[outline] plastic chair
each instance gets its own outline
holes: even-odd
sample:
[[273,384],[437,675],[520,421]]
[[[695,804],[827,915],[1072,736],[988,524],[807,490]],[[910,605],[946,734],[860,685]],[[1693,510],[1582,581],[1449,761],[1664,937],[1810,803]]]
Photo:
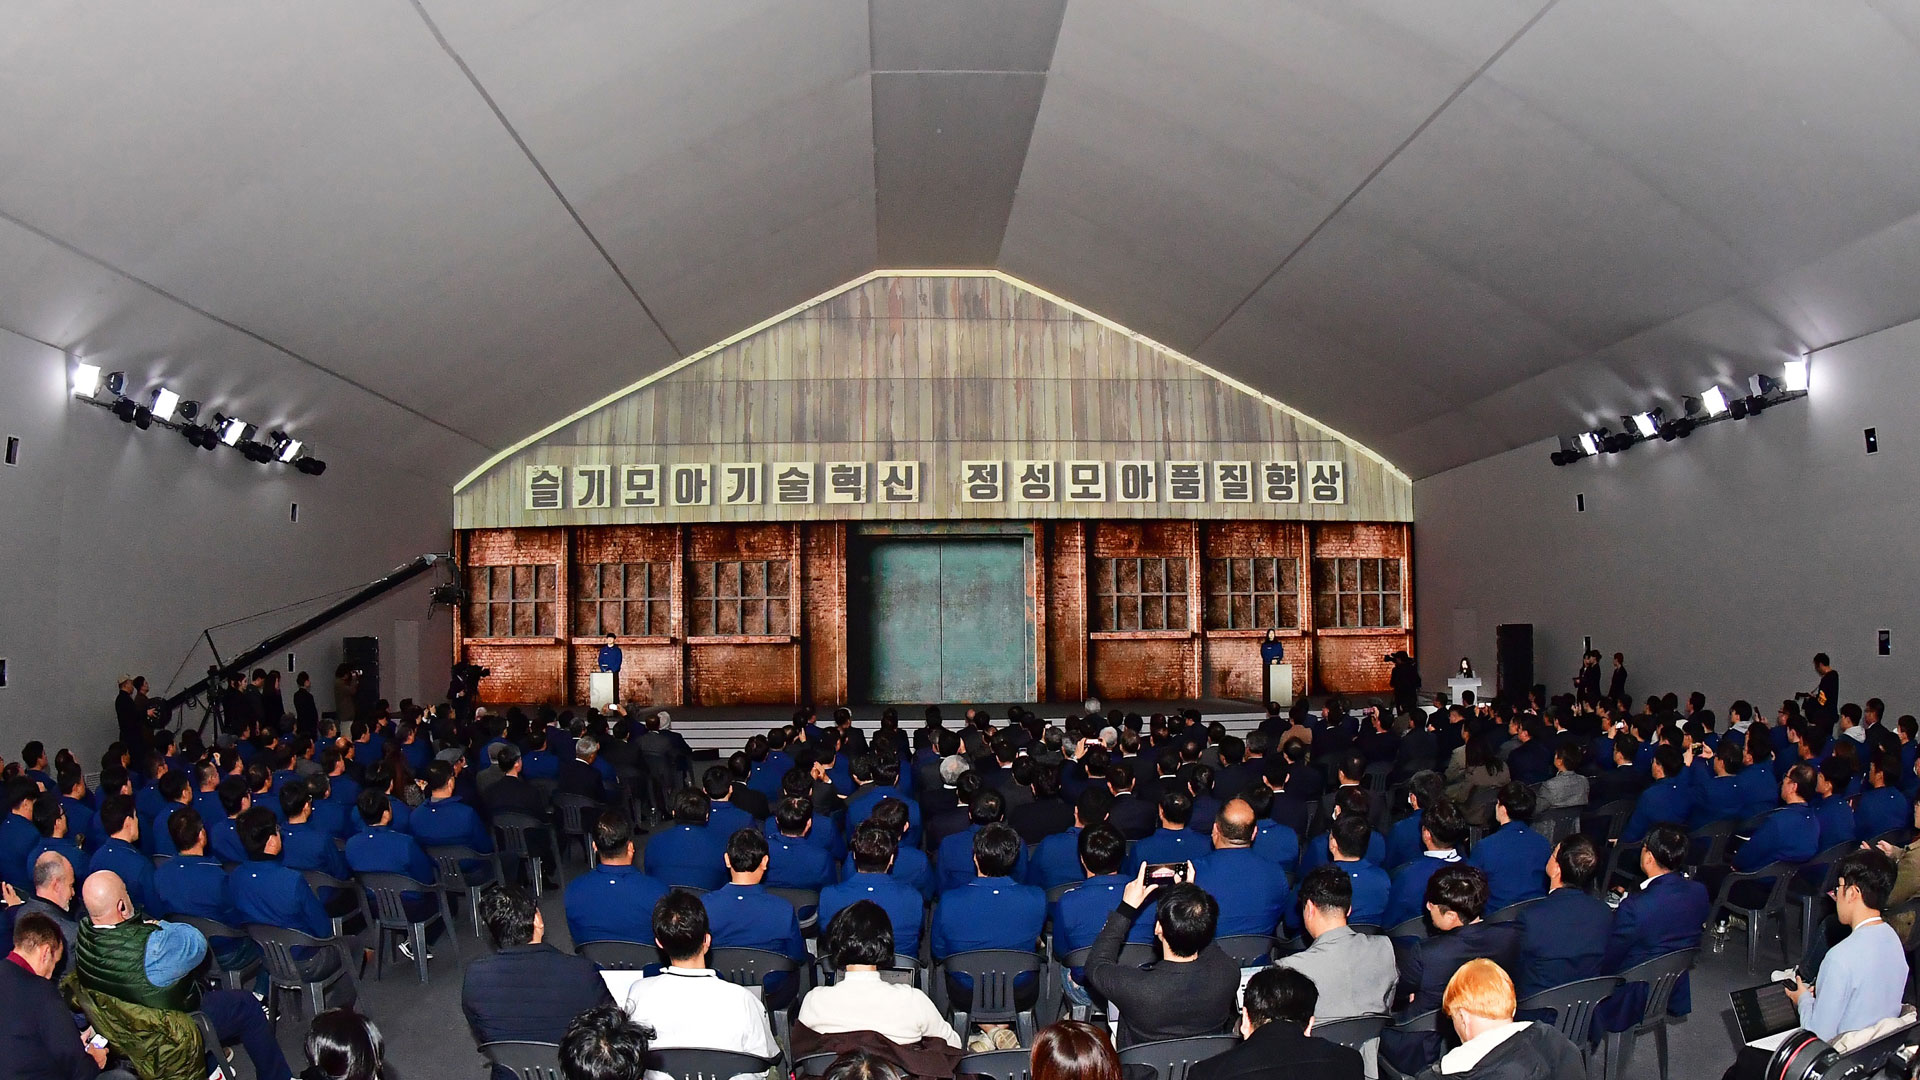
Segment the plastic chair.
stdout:
[[575,943],[575,952],[591,960],[602,969],[620,971],[641,970],[648,967],[660,966],[664,962],[656,946],[652,945],[620,940],[597,940]]
[[1369,923],[1349,922],[1349,928],[1357,933],[1370,936],[1378,936],[1382,934],[1383,928],[1377,924]]
[[1587,811],[1587,805],[1556,807],[1539,812],[1529,824],[1532,829],[1547,839],[1550,844],[1557,844],[1562,840],[1580,831],[1580,824]]
[[[1436,1008],[1417,1014],[1390,1019],[1383,1027],[1383,1031],[1390,1030],[1404,1032],[1432,1032],[1436,1029],[1439,1010]],[[1409,1080],[1409,1075],[1401,1072],[1390,1063],[1385,1053],[1378,1054],[1377,1065],[1380,1077],[1384,1080]]]
[[786,887],[767,887],[765,891],[786,900],[794,907],[797,919],[803,933],[811,932],[817,927],[819,894],[817,890]]
[[560,846],[556,848],[556,860],[564,863],[567,842],[578,842],[582,848],[587,866],[591,868],[596,865],[596,855],[591,836],[591,823],[604,809],[603,804],[584,796],[566,793],[557,793],[551,799],[557,814]]
[[[465,845],[444,845],[424,848],[425,852],[436,864],[438,882],[442,884],[444,891],[460,890],[464,892],[474,935],[477,939],[483,935],[477,908],[481,892],[490,885],[504,881],[504,872],[497,853],[482,854]],[[488,864],[486,875],[476,882],[468,875],[462,864],[471,861],[480,861]]]
[[[1617,876],[1630,888],[1639,882],[1639,860],[1643,845],[1638,842],[1628,843],[1616,842],[1609,854],[1605,872],[1598,882],[1597,891],[1602,894],[1612,887]],[[1621,873],[1623,865],[1627,872],[1623,877]]]
[[477,1048],[490,1064],[510,1071],[517,1080],[565,1080],[559,1068],[559,1045],[554,1043],[503,1041],[482,1044]]
[[1222,1053],[1236,1045],[1238,1040],[1234,1035],[1221,1034],[1139,1043],[1119,1051],[1119,1060],[1124,1072],[1127,1065],[1140,1065],[1152,1067],[1160,1080],[1185,1080],[1192,1065]]
[[[1738,914],[1745,917],[1747,925],[1747,959],[1749,972],[1753,970],[1756,962],[1760,923],[1764,918],[1776,921],[1784,962],[1790,963],[1785,917],[1787,891],[1799,867],[1785,862],[1773,862],[1749,872],[1731,872],[1723,879],[1708,918],[1710,925],[1724,914]],[[1731,900],[1732,890],[1742,882],[1770,881],[1764,900],[1758,905],[1746,906]]]
[[958,1077],[977,1076],[992,1080],[1031,1080],[1031,1051],[1027,1049],[1010,1049],[968,1054],[959,1061],[955,1070]]
[[[299,931],[262,924],[247,924],[246,933],[261,947],[264,965],[269,977],[268,1014],[278,1017],[279,1013],[277,1006],[280,994],[287,992],[303,995],[311,1016],[325,1010],[327,989],[344,978],[356,998],[357,990],[346,950],[339,936],[325,939],[314,938]],[[330,948],[335,949],[340,962],[337,970],[318,980],[307,975],[305,962],[294,957],[292,951],[297,948],[317,950]]]
[[1406,920],[1385,931],[1383,935],[1392,938],[1398,938],[1407,937],[1425,939],[1429,934],[1430,930],[1425,913]]
[[1645,1006],[1639,1021],[1628,1031],[1607,1033],[1605,1040],[1604,1080],[1618,1080],[1624,1069],[1625,1055],[1639,1036],[1651,1032],[1655,1036],[1660,1080],[1668,1080],[1668,1005],[1677,982],[1692,966],[1700,950],[1696,947],[1672,952],[1655,957],[1622,973],[1619,977],[1623,985],[1642,983],[1648,984]]
[[363,927],[372,926],[372,919],[364,893],[353,881],[334,877],[319,869],[302,871],[302,877],[318,897],[321,889],[332,889],[355,898],[354,908],[343,914],[330,916],[335,937],[345,937],[347,921],[357,914]]
[[704,1048],[657,1048],[649,1053],[648,1072],[659,1071],[681,1080],[728,1080],[738,1074],[765,1074],[778,1059],[757,1057],[739,1052]]
[[1802,865],[1789,884],[1786,898],[1797,903],[1800,914],[1800,951],[1803,956],[1812,930],[1816,901],[1833,889],[1835,878],[1835,863],[1846,854],[1859,849],[1859,843],[1843,842],[1817,854],[1813,859]]
[[[504,811],[494,818],[492,825],[496,840],[496,847],[504,860],[512,859],[515,865],[526,869],[536,899],[543,895],[545,870],[544,855],[534,853],[541,850],[554,851],[558,863],[559,847],[558,839],[551,825],[531,816]],[[536,834],[546,836],[550,846],[538,849],[528,841]],[[565,882],[564,869],[557,865],[554,872],[563,887]]]
[[190,1014],[191,1019],[200,1036],[204,1054],[214,1062],[215,1071],[222,1080],[238,1080],[238,1073],[227,1058],[211,1021],[203,1012],[195,1011]]
[[839,1055],[833,1052],[825,1052],[808,1055],[793,1061],[793,1073],[798,1076],[824,1076]]
[[166,920],[192,926],[209,940],[208,956],[224,988],[230,990],[244,989],[246,984],[260,969],[262,961],[256,960],[237,968],[230,968],[220,964],[216,952],[211,946],[211,938],[249,939],[248,931],[211,919],[182,914],[168,915]]
[[1048,888],[1046,892],[1046,898],[1050,904],[1058,900],[1069,891],[1084,882],[1076,880],[1061,883]]
[[[991,949],[956,953],[937,963],[933,979],[936,1002],[951,1013],[956,1031],[965,1032],[969,1023],[1013,1023],[1023,1046],[1031,1046],[1036,1030],[1035,1015],[1032,1008],[1020,1008],[1016,1002],[1015,983],[1021,976],[1029,976],[1040,982],[1044,963],[1037,953],[1025,950]],[[967,976],[971,981],[971,1005],[965,1010],[953,1009],[949,1000],[948,979],[952,976]]]
[[1590,809],[1586,813],[1586,817],[1600,819],[1604,819],[1604,838],[1609,841],[1617,841],[1631,816],[1637,802],[1636,798],[1625,798],[1612,801]]
[[[383,979],[388,941],[405,940],[410,944],[419,981],[427,983],[427,930],[436,919],[448,932],[448,942],[453,951],[456,965],[461,961],[457,936],[451,931],[452,919],[445,890],[432,883],[420,882],[401,874],[369,873],[359,875],[359,881],[372,898],[374,909],[376,979]],[[415,922],[406,910],[403,896],[407,893],[426,894],[436,898],[438,910]]]
[[1359,1051],[1366,1043],[1376,1040],[1391,1018],[1389,1014],[1374,1013],[1314,1024],[1312,1035]]
[[1697,877],[1703,868],[1727,865],[1727,851],[1737,823],[1729,820],[1708,823],[1691,831],[1688,851],[1690,861],[1697,847],[1700,858],[1688,868],[1690,875]]
[[1243,967],[1259,966],[1274,953],[1274,943],[1271,935],[1231,935],[1214,939],[1216,944]]
[[[883,968],[877,973],[882,981],[898,985],[910,985],[926,991],[926,970],[917,957],[896,953],[890,967]],[[841,980],[842,973],[833,969],[825,956],[816,959],[820,974],[819,985],[835,985]]]
[[1593,1016],[1599,1005],[1623,984],[1621,976],[1602,976],[1568,983],[1532,994],[1517,1003],[1516,1012],[1552,1010],[1555,1016],[1552,1026],[1582,1050],[1584,1060],[1595,1048],[1591,1033]]
[[[766,976],[786,972],[800,982],[795,994],[796,1001],[803,996],[811,980],[811,965],[801,963],[781,953],[751,948],[728,947],[711,949],[707,964],[724,980],[763,993]],[[790,1025],[789,1010],[768,1008],[777,1039],[782,1046],[790,1045]]]
[[1486,916],[1485,921],[1489,923],[1495,923],[1515,921],[1526,907],[1545,899],[1544,895],[1519,901],[1500,909]]

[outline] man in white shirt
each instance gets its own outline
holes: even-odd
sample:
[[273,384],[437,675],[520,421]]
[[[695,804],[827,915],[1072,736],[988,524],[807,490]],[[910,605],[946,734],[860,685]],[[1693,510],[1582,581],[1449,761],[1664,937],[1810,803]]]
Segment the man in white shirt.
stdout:
[[[602,972],[614,997],[632,1018],[654,1030],[653,1048],[702,1048],[732,1051],[769,1059],[780,1054],[762,1001],[749,989],[723,980],[705,964],[712,942],[706,909],[697,895],[676,889],[655,904],[652,927],[658,948],[670,964],[657,977],[635,979],[633,972]],[[666,1073],[649,1070],[647,1080],[672,1080]],[[741,1077],[759,1077],[761,1072],[741,1074]]]

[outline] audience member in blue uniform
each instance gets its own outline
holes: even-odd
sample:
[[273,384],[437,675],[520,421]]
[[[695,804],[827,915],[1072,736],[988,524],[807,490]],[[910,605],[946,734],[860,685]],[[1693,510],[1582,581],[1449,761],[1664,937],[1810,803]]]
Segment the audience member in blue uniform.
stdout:
[[1193,806],[1192,796],[1184,789],[1173,789],[1162,792],[1158,800],[1160,823],[1158,830],[1134,844],[1131,868],[1150,863],[1180,863],[1203,859],[1211,850],[1208,834],[1194,832],[1189,827]]
[[1716,822],[1741,820],[1744,797],[1739,773],[1743,770],[1744,740],[1736,734],[1729,738],[1723,738],[1717,747],[1710,748],[1703,743],[1697,743],[1685,753],[1686,769],[1693,787],[1692,811],[1687,823],[1693,829]]
[[161,800],[160,807],[149,817],[143,817],[142,826],[143,845],[150,855],[176,855],[167,828],[167,819],[181,807],[191,804],[192,793],[187,775],[181,771],[169,769],[155,785]]
[[[153,881],[158,916],[190,916],[213,920],[240,930],[247,920],[235,905],[227,871],[220,861],[207,854],[205,827],[197,812],[189,806],[169,819],[170,838],[178,854],[155,869]],[[251,939],[243,936],[209,938],[223,967],[241,968],[259,958],[259,948]]]
[[673,799],[673,826],[650,837],[645,847],[643,861],[646,874],[669,886],[684,885],[710,891],[727,882],[726,852],[728,837],[716,833],[707,826],[710,802],[701,790],[682,789]]
[[[812,800],[805,796],[784,796],[775,804],[773,816],[779,834],[768,839],[771,863],[764,883],[770,887],[802,889],[818,891],[837,880],[833,859],[826,850],[809,842],[806,838],[812,827],[814,817]],[[744,827],[751,829],[751,818],[729,805],[727,809],[733,810],[750,823]]]
[[351,822],[352,806],[338,802],[333,793],[333,779],[323,774],[315,774],[306,778],[305,783],[309,797],[309,822],[328,837],[343,840],[352,834],[356,827]]
[[653,941],[651,917],[655,904],[670,891],[665,884],[646,875],[634,866],[634,826],[625,813],[610,809],[597,817],[591,835],[598,861],[598,866],[573,878],[565,888],[564,905],[570,938],[577,945],[582,942],[608,940],[648,944]]
[[710,801],[709,826],[721,834],[729,836],[740,828],[752,828],[760,825],[761,821],[728,800],[732,790],[731,776],[723,764],[708,767],[702,775],[702,789]]
[[854,872],[843,882],[828,885],[821,890],[817,917],[819,926],[830,926],[836,914],[860,901],[872,901],[882,909],[890,920],[896,950],[903,955],[918,956],[925,901],[919,891],[905,881],[891,875],[900,847],[900,837],[890,826],[870,820],[855,828],[850,853]]
[[77,767],[61,768],[58,779],[62,806],[66,813],[68,822],[68,835],[89,852],[104,837],[97,835],[96,812],[86,799],[87,794],[84,778]]
[[1391,883],[1386,871],[1364,858],[1374,834],[1363,813],[1349,813],[1333,821],[1327,837],[1333,865],[1345,871],[1353,883],[1353,899],[1350,921],[1355,924],[1381,925],[1387,906]]
[[[1652,828],[1644,839],[1639,862],[1645,880],[1626,890],[1615,912],[1600,974],[1618,974],[1666,953],[1698,946],[1711,904],[1707,888],[1679,871],[1687,857],[1690,838],[1679,826],[1669,823]],[[1644,1008],[1648,984],[1632,983],[1615,992],[1602,1007],[1603,1024],[1610,1030],[1621,1030],[1639,1020]],[[1669,998],[1669,1012],[1682,1016],[1690,1012],[1689,978],[1683,974]]]
[[37,795],[33,803],[33,823],[41,839],[29,856],[29,866],[33,865],[41,853],[52,851],[67,859],[77,881],[84,881],[89,871],[89,859],[72,837],[68,835],[68,824],[58,795],[50,790]]
[[31,854],[39,844],[41,837],[32,820],[34,801],[38,793],[37,784],[21,775],[6,782],[5,796],[6,806],[4,819],[0,821],[0,878],[22,895],[31,891]]
[[216,819],[204,819],[209,836],[210,851],[225,863],[235,865],[247,861],[246,851],[237,833],[235,823],[240,813],[252,806],[244,779],[228,775],[221,780],[216,790],[223,814]]
[[1684,759],[1680,748],[1663,744],[1654,754],[1651,769],[1653,782],[1639,797],[1632,814],[1623,828],[1620,839],[1624,843],[1638,843],[1652,825],[1661,822],[1686,823],[1691,817],[1693,792],[1684,774]]
[[[1365,788],[1357,785],[1344,785],[1335,792],[1332,799],[1332,821],[1348,815],[1355,815],[1365,820],[1370,818],[1371,798]],[[1303,845],[1298,873],[1302,876],[1332,862],[1331,848],[1326,844],[1317,842]],[[1376,866],[1383,866],[1386,856],[1385,838],[1376,831],[1369,835],[1363,859]]]
[[[843,860],[846,854],[845,838],[829,808],[829,801],[839,801],[830,784],[823,782],[817,783],[804,771],[797,769],[790,772],[784,780],[778,797],[791,796],[810,798],[814,807],[813,822],[805,837],[805,842],[826,850],[834,861]],[[778,824],[771,815],[759,825],[762,833],[770,839],[779,833]],[[720,833],[723,838],[732,834]]]
[[[895,797],[881,800],[868,821],[883,827],[898,838],[897,852],[888,875],[907,885],[920,894],[924,903],[930,903],[937,894],[936,882],[930,860],[926,852],[905,842],[904,837],[909,826],[908,803]],[[850,852],[842,865],[842,881],[856,872]]]
[[1743,766],[1737,777],[1741,798],[1738,819],[1744,822],[1778,806],[1780,781],[1783,773],[1778,769],[1771,740],[1765,734],[1765,728],[1757,723],[1749,730],[1749,736],[1742,745]]
[[[1782,805],[1762,816],[1750,835],[1735,851],[1732,857],[1733,869],[1743,872],[1751,871],[1773,862],[1804,863],[1822,850],[1820,824],[1808,802],[1818,792],[1818,775],[1812,765],[1798,764],[1789,769],[1779,788]],[[1717,881],[1706,881],[1709,888],[1717,886]]]
[[1408,803],[1413,812],[1402,817],[1393,823],[1387,833],[1384,856],[1381,865],[1390,872],[1420,856],[1426,849],[1421,836],[1422,820],[1425,808],[1445,797],[1445,782],[1441,774],[1432,770],[1423,770],[1413,775],[1408,784]]
[[[1254,783],[1239,798],[1247,803],[1253,812],[1258,827],[1252,849],[1259,856],[1284,870],[1295,868],[1299,863],[1301,847],[1300,839],[1293,829],[1270,819],[1274,794],[1264,783]],[[1221,812],[1217,811],[1204,824],[1209,838]],[[1196,817],[1195,828],[1202,824]]]
[[[228,886],[231,902],[241,921],[280,927],[323,939],[333,936],[332,922],[326,910],[301,873],[281,863],[282,840],[276,818],[267,809],[251,807],[240,815],[235,828],[250,857],[229,873]],[[340,952],[330,948],[315,949],[298,948],[292,952],[309,978],[322,979],[340,967]]]
[[1528,826],[1533,814],[1534,793],[1526,784],[1516,780],[1499,789],[1496,800],[1495,819],[1499,827],[1475,845],[1468,862],[1486,872],[1489,882],[1489,911],[1496,912],[1512,904],[1544,896],[1547,890],[1546,864],[1553,848],[1550,842]]
[[1848,761],[1835,754],[1823,762],[1817,770],[1816,787],[1818,802],[1814,810],[1814,815],[1819,827],[1818,849],[1824,851],[1839,844],[1855,842],[1857,829],[1853,808],[1845,793],[1852,779],[1852,768]]
[[[1453,973],[1469,960],[1480,958],[1493,960],[1512,978],[1520,969],[1521,930],[1518,922],[1484,923],[1488,892],[1485,874],[1473,866],[1459,865],[1444,868],[1429,881],[1426,907],[1433,933],[1400,951],[1399,1012],[1412,1016],[1438,1007]],[[1383,1032],[1379,1050],[1397,1070],[1412,1076],[1439,1058],[1444,1039],[1436,1030]]]
[[[971,861],[976,874],[953,889],[943,892],[935,909],[930,950],[935,961],[960,953],[990,949],[1032,950],[1036,946],[1046,915],[1047,904],[1044,890],[1018,882],[1014,875],[1022,846],[1017,833],[1009,826],[996,822],[982,827],[974,835]],[[971,1003],[971,981],[963,977],[949,978],[949,993],[957,1009]],[[1015,980],[1015,1001],[1025,1007],[1037,998],[1037,980],[1024,976]]]
[[[392,812],[386,793],[371,787],[362,791],[359,807],[362,817],[370,823],[369,829],[347,840],[344,856],[355,875],[374,873],[401,875],[424,884],[433,884],[437,877],[436,866],[412,836],[391,827]],[[425,891],[401,893],[404,907],[409,920],[419,921],[430,917],[437,909],[435,899]],[[401,954],[410,960],[414,959],[410,945],[402,941],[399,946]],[[447,928],[437,921],[429,931],[430,940]]]
[[[794,906],[784,899],[767,891],[763,883],[769,865],[769,848],[765,836],[750,828],[736,831],[727,841],[724,858],[729,882],[701,897],[707,909],[714,948],[751,948],[783,954],[804,965],[809,959]],[[798,981],[780,972],[767,977],[764,984],[768,1004],[776,1009],[791,1001]]]
[[156,903],[153,887],[153,868],[151,859],[138,849],[139,821],[131,797],[118,795],[105,800],[98,817],[109,838],[89,857],[90,873],[108,869],[120,877],[134,903],[143,911],[153,911]]
[[1158,811],[1154,804],[1136,790],[1134,768],[1125,761],[1115,760],[1107,767],[1107,781],[1115,799],[1108,818],[1131,842],[1143,839],[1154,831],[1158,820]]
[[1426,804],[1421,816],[1424,823],[1420,831],[1423,848],[1421,855],[1396,868],[1391,877],[1388,905],[1382,917],[1382,928],[1390,928],[1424,913],[1428,884],[1432,877],[1446,866],[1461,863],[1459,850],[1469,837],[1469,828],[1459,807],[1442,794]]
[[1896,752],[1883,748],[1874,751],[1868,759],[1868,788],[1857,799],[1854,812],[1857,838],[1867,841],[1891,830],[1905,828],[1911,824],[1912,803],[1898,786],[1900,762]]
[[[1084,879],[1068,888],[1049,904],[1055,954],[1063,958],[1080,949],[1089,947],[1111,913],[1119,903],[1128,878],[1123,872],[1127,857],[1127,842],[1112,825],[1102,822],[1080,831],[1078,860],[1083,868]],[[1144,944],[1152,940],[1152,921],[1142,920],[1136,923],[1130,940]],[[1070,972],[1078,980],[1079,972]]]
[[[935,858],[936,879],[942,894],[959,886],[974,875],[974,839],[981,831],[991,825],[1003,823],[1005,814],[1005,799],[997,790],[983,789],[973,797],[969,810],[969,825],[964,829],[942,840]],[[1012,873],[1016,880],[1024,880],[1026,861],[1024,846],[1020,844]]]
[[[425,776],[430,795],[429,801],[414,810],[410,824],[410,834],[421,847],[464,846],[482,854],[490,854],[495,850],[492,833],[478,811],[454,793],[456,770],[450,762],[437,759],[429,763]],[[487,860],[467,859],[462,861],[461,868],[470,881],[482,881],[491,875],[491,865]]]
[[1252,934],[1273,934],[1282,923],[1295,920],[1292,891],[1284,870],[1253,851],[1259,825],[1251,807],[1243,798],[1228,802],[1216,820],[1211,834],[1213,850],[1195,862],[1195,882],[1217,899],[1219,910],[1217,933],[1222,937]]
[[1079,880],[1084,873],[1080,860],[1080,836],[1083,830],[1104,822],[1111,803],[1111,794],[1102,788],[1090,786],[1074,799],[1074,827],[1049,836],[1033,847],[1026,878],[1027,882],[1048,890],[1067,882]]
[[1516,986],[1521,997],[1568,983],[1600,975],[1612,928],[1614,912],[1605,902],[1586,892],[1601,866],[1596,846],[1590,837],[1576,832],[1554,847],[1545,867],[1549,890],[1545,898],[1522,909],[1517,920],[1521,928],[1522,969]]

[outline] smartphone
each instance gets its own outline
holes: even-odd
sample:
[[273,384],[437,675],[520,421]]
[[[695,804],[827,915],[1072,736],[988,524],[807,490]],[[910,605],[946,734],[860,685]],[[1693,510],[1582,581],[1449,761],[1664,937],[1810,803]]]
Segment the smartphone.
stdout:
[[1184,862],[1146,864],[1146,883],[1153,885],[1168,885],[1184,883],[1188,881],[1188,864]]

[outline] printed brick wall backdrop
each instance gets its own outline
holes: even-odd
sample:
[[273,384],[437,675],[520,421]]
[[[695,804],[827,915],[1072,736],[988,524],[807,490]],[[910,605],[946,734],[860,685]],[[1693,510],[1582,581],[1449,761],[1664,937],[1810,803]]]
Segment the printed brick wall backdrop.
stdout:
[[798,672],[800,647],[796,644],[770,645],[695,644],[688,648],[688,682],[692,692],[688,703],[694,705],[792,704],[799,700]]
[[1046,683],[1052,700],[1077,701],[1086,697],[1087,647],[1087,573],[1085,557],[1085,526],[1077,522],[1052,523],[1046,527],[1045,570],[1047,612],[1046,633],[1042,643],[1047,675]]
[[848,695],[846,574],[846,527],[844,523],[813,523],[803,527],[802,591],[803,647],[805,655],[805,679],[802,689],[804,698],[820,705],[844,702]]
[[[678,705],[685,703],[680,647],[673,644],[622,644],[622,669],[620,677],[620,696],[622,701],[631,704]],[[581,640],[572,644],[571,701],[577,703],[589,702],[589,676],[598,669],[599,640]]]
[[[469,642],[466,647],[466,661],[491,669],[492,674],[482,683],[482,701],[489,704],[509,703],[562,705],[567,704],[564,649],[560,646],[539,647],[478,644]],[[577,700],[586,701],[584,691]]]
[[1316,638],[1313,658],[1316,684],[1328,692],[1349,693],[1386,693],[1389,689],[1389,666],[1383,660],[1384,655],[1398,649],[1411,649],[1411,637],[1405,633],[1350,636],[1320,636]]
[[1192,640],[1121,640],[1096,640],[1091,643],[1090,668],[1093,694],[1108,699],[1178,700],[1196,696],[1190,684],[1190,672],[1197,643]]

